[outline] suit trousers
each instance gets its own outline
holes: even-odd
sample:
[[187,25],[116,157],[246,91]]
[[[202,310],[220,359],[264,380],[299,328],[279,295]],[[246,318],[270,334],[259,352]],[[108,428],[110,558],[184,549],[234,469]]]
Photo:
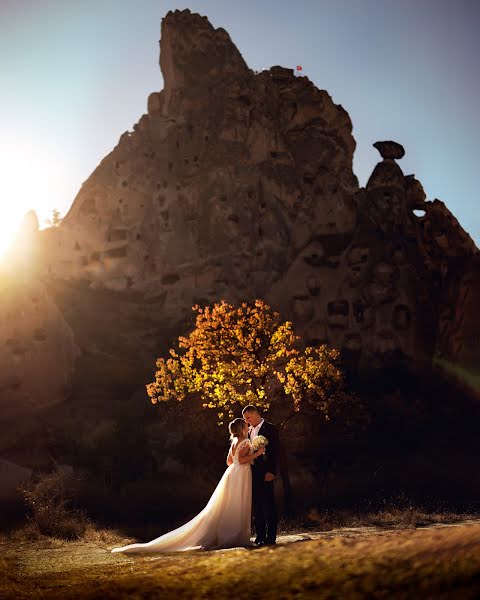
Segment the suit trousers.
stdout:
[[255,531],[257,540],[263,540],[269,542],[275,542],[277,533],[277,514],[275,502],[274,485],[274,481],[267,482],[264,480],[265,474],[265,470],[253,468],[252,473],[253,518]]

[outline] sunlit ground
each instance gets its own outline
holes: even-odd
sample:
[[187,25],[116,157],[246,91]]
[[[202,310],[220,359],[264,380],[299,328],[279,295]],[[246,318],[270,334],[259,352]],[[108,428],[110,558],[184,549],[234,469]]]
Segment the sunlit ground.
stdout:
[[47,141],[39,141],[32,135],[17,132],[0,130],[0,137],[0,262],[4,257],[6,252],[15,238],[23,218],[27,212],[33,209],[37,214],[39,221],[40,229],[48,225],[46,221],[50,216],[54,208],[60,208],[59,203],[65,205],[65,200],[62,193],[69,172],[65,169],[66,161],[61,155],[58,149],[51,147]]
[[51,539],[31,541],[0,536],[0,592],[4,600],[26,598],[79,598],[129,600],[144,598],[258,598],[266,599],[313,598],[341,598],[346,600],[380,598],[440,598],[444,600],[478,598],[480,591],[480,521],[468,521],[451,525],[431,525],[427,527],[395,530],[372,527],[339,528],[329,531],[281,536],[277,546],[251,550],[241,549],[197,553],[193,552],[138,556],[111,554],[110,549],[119,543],[119,537],[100,532],[86,539],[69,542]]

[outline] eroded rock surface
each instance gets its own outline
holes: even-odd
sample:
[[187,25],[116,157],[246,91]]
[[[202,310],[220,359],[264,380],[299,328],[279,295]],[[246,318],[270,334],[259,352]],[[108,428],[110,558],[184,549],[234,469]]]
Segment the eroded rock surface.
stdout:
[[38,221],[33,213],[28,213],[16,241],[0,270],[0,419],[7,419],[12,416],[19,417],[64,400],[68,392],[79,350],[75,343],[72,331],[47,291],[36,270],[35,259],[38,255]]
[[327,342],[342,349],[351,365],[367,371],[406,360],[421,368],[437,356],[477,367],[480,326],[475,308],[480,299],[478,249],[441,201],[427,202],[421,183],[412,175],[404,175],[397,161],[405,154],[402,145],[390,140],[374,144],[383,158],[374,169],[365,189],[360,189],[351,165],[355,146],[349,114],[324,91],[317,89],[306,77],[296,77],[293,71],[279,66],[254,74],[223,29],[214,29],[206,18],[186,11],[169,12],[162,22],[160,61],[165,87],[148,98],[148,110],[85,182],[61,226],[44,232],[45,272],[57,277],[89,280],[91,287],[135,291],[142,294],[156,325],[177,323],[179,333],[194,304],[262,298],[295,322],[299,332],[311,343]]
[[214,29],[204,17],[176,11],[163,19],[160,60],[166,88],[149,96],[149,114],[143,115],[132,133],[124,133],[115,149],[104,160],[85,183],[60,227],[50,229],[44,236],[48,256],[47,271],[61,277],[89,278],[94,285],[118,289],[143,289],[147,295],[163,296],[164,312],[176,318],[196,300],[210,301],[224,295],[232,300],[254,295],[264,296],[274,281],[282,277],[289,264],[313,235],[351,232],[355,225],[354,193],[359,189],[352,171],[352,158],[355,145],[350,118],[343,108],[335,104],[326,91],[318,90],[307,78],[296,78],[292,70],[276,67],[256,75],[250,70],[224,30]]

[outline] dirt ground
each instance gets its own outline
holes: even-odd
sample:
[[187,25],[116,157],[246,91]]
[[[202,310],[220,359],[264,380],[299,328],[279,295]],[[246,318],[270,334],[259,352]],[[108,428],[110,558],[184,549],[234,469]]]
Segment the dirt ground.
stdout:
[[109,532],[98,532],[85,542],[46,539],[42,541],[19,540],[13,536],[0,537],[0,597],[6,600],[17,598],[113,598],[117,599],[158,598],[251,598],[253,594],[269,599],[292,598],[401,598],[410,599],[437,598],[466,600],[480,597],[480,520],[468,520],[461,523],[432,525],[408,529],[387,529],[375,527],[342,528],[319,532],[302,532],[280,536],[276,546],[257,549],[233,549],[208,552],[189,552],[149,555],[111,554],[110,548],[133,541]]

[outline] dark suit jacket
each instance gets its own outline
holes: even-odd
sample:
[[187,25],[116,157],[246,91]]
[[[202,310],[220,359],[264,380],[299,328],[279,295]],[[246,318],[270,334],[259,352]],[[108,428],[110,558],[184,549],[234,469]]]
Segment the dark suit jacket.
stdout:
[[265,437],[268,441],[265,454],[257,458],[252,466],[253,474],[263,474],[267,472],[270,472],[277,476],[279,438],[276,426],[269,422],[264,421],[257,434]]

